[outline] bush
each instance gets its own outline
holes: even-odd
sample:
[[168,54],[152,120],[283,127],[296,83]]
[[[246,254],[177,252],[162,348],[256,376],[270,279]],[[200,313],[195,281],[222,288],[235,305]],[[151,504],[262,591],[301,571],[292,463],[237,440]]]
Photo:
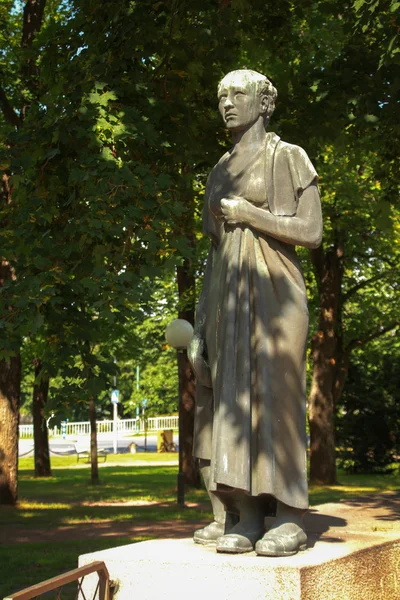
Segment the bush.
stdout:
[[352,364],[349,370],[348,379],[338,408],[337,421],[337,434],[338,458],[339,466],[352,473],[387,473],[393,470],[392,466],[400,454],[400,393],[398,387],[400,371],[400,364],[396,357],[381,356],[375,352],[366,362]]

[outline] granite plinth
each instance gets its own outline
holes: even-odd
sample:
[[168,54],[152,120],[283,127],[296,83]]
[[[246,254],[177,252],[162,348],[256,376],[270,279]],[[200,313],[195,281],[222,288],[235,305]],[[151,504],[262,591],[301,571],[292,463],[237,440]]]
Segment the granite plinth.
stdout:
[[[314,507],[307,516],[308,550],[292,557],[280,558],[259,557],[252,553],[241,555],[216,554],[215,548],[195,545],[191,539],[179,540],[162,539],[138,543],[81,556],[78,565],[84,565],[96,560],[104,560],[112,578],[119,586],[114,600],[150,600],[173,599],[232,600],[241,599],[262,600],[400,600],[400,548],[399,495],[392,493],[373,498],[366,498]],[[88,579],[86,590],[93,584]]]

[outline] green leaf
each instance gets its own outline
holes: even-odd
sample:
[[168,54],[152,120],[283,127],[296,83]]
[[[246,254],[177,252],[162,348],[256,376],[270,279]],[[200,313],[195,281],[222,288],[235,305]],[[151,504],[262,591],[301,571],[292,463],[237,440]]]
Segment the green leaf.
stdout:
[[57,155],[60,154],[60,149],[58,148],[54,148],[47,152],[44,158],[49,160],[53,158]]
[[375,116],[377,115],[369,114],[365,114],[364,117],[365,121],[369,123],[375,123],[379,121],[379,117]]
[[366,4],[366,0],[356,0],[353,5],[353,9],[354,8],[356,12],[359,12],[362,7]]
[[157,183],[160,189],[163,190],[164,190],[170,187],[172,180],[170,176],[166,174],[160,174],[157,179]]

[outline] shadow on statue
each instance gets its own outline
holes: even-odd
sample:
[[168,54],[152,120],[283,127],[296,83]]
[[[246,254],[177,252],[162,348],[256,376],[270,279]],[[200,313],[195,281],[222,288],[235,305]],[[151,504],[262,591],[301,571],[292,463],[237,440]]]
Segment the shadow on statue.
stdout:
[[[195,333],[188,351],[197,379],[194,455],[199,458],[201,471],[213,506],[214,522],[194,534],[194,542],[202,544],[216,544],[217,552],[238,553],[255,551],[263,556],[289,556],[307,548],[303,517],[308,508],[306,457],[306,415],[305,358],[308,324],[307,296],[295,246],[317,247],[321,239],[322,222],[316,172],[302,148],[281,142],[279,137],[265,129],[275,105],[276,90],[266,77],[252,71],[233,71],[221,81],[218,88],[219,108],[225,124],[232,134],[233,146],[217,163],[207,181],[202,228],[211,241],[202,290],[196,312]],[[264,517],[272,514],[276,516],[273,526],[265,533]]]

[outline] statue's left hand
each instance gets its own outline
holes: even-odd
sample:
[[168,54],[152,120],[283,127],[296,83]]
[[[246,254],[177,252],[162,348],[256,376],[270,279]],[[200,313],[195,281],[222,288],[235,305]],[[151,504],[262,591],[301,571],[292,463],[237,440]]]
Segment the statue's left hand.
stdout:
[[247,219],[246,217],[249,206],[252,206],[245,199],[238,197],[233,197],[235,198],[222,199],[220,203],[221,205],[221,210],[225,220],[228,224],[246,223]]
[[203,336],[200,332],[195,332],[187,349],[187,354],[197,380],[204,386],[212,389],[211,371],[207,361],[204,356],[206,344]]

